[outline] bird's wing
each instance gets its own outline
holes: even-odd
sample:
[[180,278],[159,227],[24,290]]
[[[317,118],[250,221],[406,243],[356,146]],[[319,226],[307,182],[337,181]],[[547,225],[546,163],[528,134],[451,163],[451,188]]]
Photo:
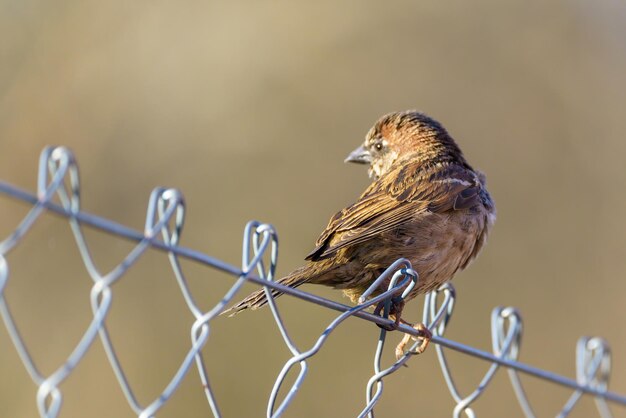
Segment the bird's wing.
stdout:
[[438,213],[469,208],[480,202],[480,181],[472,170],[464,166],[453,164],[425,168],[418,163],[410,163],[402,166],[377,180],[366,190],[357,202],[334,215],[316,243],[316,247],[305,259],[310,260],[317,260],[329,257],[342,248],[369,240],[406,222],[422,213]]

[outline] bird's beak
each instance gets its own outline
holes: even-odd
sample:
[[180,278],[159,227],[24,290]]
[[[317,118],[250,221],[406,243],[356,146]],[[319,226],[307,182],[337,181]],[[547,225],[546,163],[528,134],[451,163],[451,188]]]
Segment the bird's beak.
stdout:
[[370,153],[364,146],[360,146],[360,147],[351,152],[345,160],[344,162],[350,162],[360,164],[370,164],[372,161],[372,157]]

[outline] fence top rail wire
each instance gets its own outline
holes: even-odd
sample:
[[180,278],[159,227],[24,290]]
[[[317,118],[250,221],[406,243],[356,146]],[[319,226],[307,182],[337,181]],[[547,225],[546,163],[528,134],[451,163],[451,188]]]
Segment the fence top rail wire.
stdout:
[[[488,352],[442,337],[454,296],[451,286],[441,290],[452,294],[452,300],[447,307],[449,311],[445,320],[441,312],[435,315],[437,294],[427,295],[424,322],[429,323],[434,331],[431,340],[436,346],[444,375],[457,405],[455,416],[465,413],[469,416],[475,415],[467,406],[480,394],[499,366],[504,366],[511,371],[518,371],[575,390],[574,394],[559,416],[565,416],[583,393],[593,395],[596,400],[601,416],[611,416],[607,408],[597,403],[606,401],[626,406],[626,396],[607,390],[608,372],[610,361],[608,344],[603,358],[594,362],[584,356],[604,347],[601,339],[582,338],[577,349],[586,365],[580,366],[577,378],[573,379],[516,360],[521,336],[521,317],[511,308],[495,308],[491,324],[499,323],[501,331],[507,327],[501,321],[509,320],[508,329],[519,326],[520,330],[507,333],[493,331],[494,353]],[[33,206],[76,222],[182,258],[203,264],[230,274],[242,281],[249,281],[265,287],[267,295],[271,293],[268,289],[274,289],[298,298],[342,313],[326,330],[331,331],[343,319],[352,316],[381,325],[393,325],[393,320],[362,311],[372,305],[371,301],[356,307],[349,306],[271,281],[275,259],[268,275],[263,270],[261,256],[271,238],[263,238],[262,249],[258,245],[254,248],[255,256],[248,265],[249,269],[237,267],[198,251],[178,245],[177,233],[164,232],[162,224],[156,231],[146,227],[146,231],[141,232],[96,215],[82,211],[78,206],[78,196],[77,169],[71,182],[76,182],[71,198],[62,184],[63,178],[57,179],[56,189],[49,193],[45,193],[48,181],[47,174],[41,173],[48,168],[52,177],[59,168],[59,154],[70,159],[70,172],[75,163],[70,151],[61,147],[48,147],[42,154],[40,165],[39,189],[37,195],[0,180],[0,193]],[[442,350],[442,346],[491,363],[491,367],[477,391],[464,399],[457,392],[451,377]],[[195,359],[200,367],[202,360],[197,356],[208,335],[207,322],[220,312],[238,289],[234,287],[224,298],[222,306],[206,314],[197,314],[198,320],[202,317],[204,322],[194,325],[194,351],[190,351],[189,364]],[[382,390],[382,377],[396,370],[403,362],[399,362],[387,370],[379,371],[379,357],[375,375],[368,386],[368,407],[358,416],[373,416],[372,409]],[[285,375],[291,366],[316,353],[319,346],[306,353],[298,351],[291,343],[270,296],[269,302],[286,342],[294,355],[283,371]],[[0,243],[0,300],[3,303],[2,263],[6,263],[3,256],[13,247],[5,243],[19,240],[24,232],[18,229],[10,237]],[[276,382],[267,416],[279,416],[287,405],[295,391],[295,386],[277,410],[274,406],[275,397],[284,377],[282,374]],[[511,375],[511,380],[526,416],[535,416],[527,402],[521,402],[525,396],[516,375]],[[40,407],[41,416],[56,416],[58,408],[54,403],[57,392],[53,386],[46,395],[52,397],[51,405]],[[130,392],[129,401],[139,416],[151,417],[161,405],[141,409]],[[246,228],[246,234],[253,233],[255,242],[267,227],[259,223],[250,223],[258,230],[251,232]],[[102,332],[104,317],[99,318],[97,309],[94,313],[94,332]],[[157,197],[161,219],[166,209],[162,193],[171,189],[156,189],[162,192]],[[418,330],[401,323],[397,330],[418,337]],[[375,300],[390,298],[397,288],[406,285],[406,279],[402,284],[390,289]],[[209,388],[207,394],[215,417],[220,415]],[[61,204],[52,201],[53,193],[62,193]],[[385,274],[389,275],[401,264],[400,260],[391,266]],[[371,395],[374,383],[379,385],[379,390],[372,400]],[[593,369],[591,378],[581,371],[586,367]],[[598,371],[606,373],[605,380],[597,378]],[[259,275],[250,274],[253,267],[259,268]],[[122,371],[115,369],[120,379],[125,380]],[[320,346],[327,335],[323,334],[320,340]],[[158,239],[158,233],[163,233],[163,239]],[[408,268],[401,271],[406,277]],[[442,305],[446,309],[447,298]],[[384,341],[384,329],[380,341]],[[431,316],[426,315],[430,308]],[[377,355],[383,350],[380,346]]]

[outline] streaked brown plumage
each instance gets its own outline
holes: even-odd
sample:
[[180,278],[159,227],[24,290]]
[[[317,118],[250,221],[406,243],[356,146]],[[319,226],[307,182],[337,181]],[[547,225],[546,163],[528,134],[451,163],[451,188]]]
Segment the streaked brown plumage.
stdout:
[[[368,133],[364,144],[349,155],[346,161],[370,165],[368,172],[374,181],[355,203],[334,215],[316,243],[316,248],[306,257],[307,263],[280,280],[282,284],[294,287],[307,283],[321,284],[340,289],[354,302],[390,264],[400,257],[408,258],[419,275],[418,285],[406,299],[436,288],[453,277],[457,271],[466,267],[478,254],[495,219],[495,207],[485,187],[485,177],[469,165],[456,143],[438,122],[418,111],[407,111],[387,115],[381,118]],[[232,314],[249,308],[255,309],[267,303],[263,290],[259,290],[235,305],[228,312]],[[396,321],[400,320],[401,305],[396,308]],[[386,290],[388,284],[384,284],[377,293]]]

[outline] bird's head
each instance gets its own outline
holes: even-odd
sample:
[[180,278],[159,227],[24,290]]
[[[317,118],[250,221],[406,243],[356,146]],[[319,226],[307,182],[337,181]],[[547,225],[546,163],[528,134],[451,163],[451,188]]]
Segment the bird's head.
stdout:
[[408,111],[391,113],[380,118],[367,134],[364,143],[347,157],[345,162],[350,162],[370,165],[368,172],[371,178],[379,178],[388,172],[398,164],[406,160],[439,163],[437,162],[453,161],[466,164],[461,151],[458,146],[439,122],[420,112],[412,110]]

